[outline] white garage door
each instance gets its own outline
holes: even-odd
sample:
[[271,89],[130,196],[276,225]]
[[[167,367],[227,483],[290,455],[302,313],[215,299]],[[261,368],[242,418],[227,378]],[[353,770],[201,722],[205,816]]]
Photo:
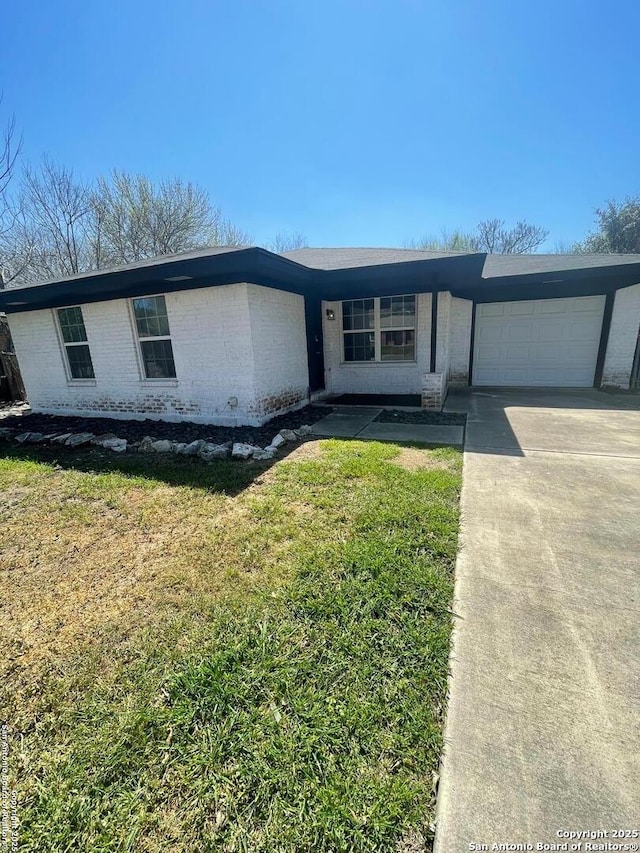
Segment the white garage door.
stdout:
[[531,386],[588,387],[593,385],[605,300],[604,296],[477,304],[476,319],[472,383],[481,386]]

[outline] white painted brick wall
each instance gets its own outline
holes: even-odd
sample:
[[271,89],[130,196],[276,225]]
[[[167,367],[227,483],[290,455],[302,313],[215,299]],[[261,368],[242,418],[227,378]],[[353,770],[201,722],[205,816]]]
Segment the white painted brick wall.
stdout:
[[469,365],[472,313],[472,302],[452,296],[449,292],[439,292],[438,297],[438,328],[436,352],[436,370],[444,375],[447,385],[467,385],[469,381],[468,369]]
[[[429,371],[430,359],[431,309],[431,294],[417,294],[416,362],[408,363],[372,363],[343,363],[342,325],[341,302],[322,302],[326,391],[336,394],[349,393],[415,394],[422,394],[422,376]],[[332,309],[335,313],[335,320],[327,320],[326,309]]]
[[251,325],[251,341],[253,353],[255,384],[255,399],[252,410],[260,417],[303,405],[308,401],[309,389],[308,364],[304,298],[296,294],[254,285],[247,285],[247,292]]
[[450,324],[451,306],[452,298],[450,292],[438,292],[437,313],[436,363],[436,372],[444,375],[446,380],[448,379],[450,356]]
[[621,289],[616,292],[601,385],[618,387],[628,389],[640,322],[640,283],[632,286]]
[[[262,401],[294,388],[305,395],[308,382],[303,297],[243,283],[165,294],[177,376],[175,380],[144,380],[128,300],[123,299],[83,305],[83,314],[96,377],[94,381],[68,381],[53,311],[48,309],[9,315],[9,324],[30,403],[34,411],[92,416],[152,418],[226,424],[258,424],[269,418]],[[282,326],[269,333],[277,312],[264,305],[281,308],[284,316],[295,318],[298,329],[282,347]],[[260,296],[259,290],[280,295],[276,298]],[[259,336],[259,347],[252,342],[252,335]],[[238,406],[229,405],[232,397],[237,398]]]
[[450,344],[448,373],[449,373],[449,385],[469,385],[469,368],[471,337],[472,313],[473,301],[452,297],[450,309]]

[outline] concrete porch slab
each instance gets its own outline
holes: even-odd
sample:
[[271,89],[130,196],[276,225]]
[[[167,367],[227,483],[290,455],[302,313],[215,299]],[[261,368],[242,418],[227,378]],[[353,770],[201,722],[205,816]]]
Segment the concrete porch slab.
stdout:
[[431,444],[462,445],[464,430],[462,426],[454,425],[439,425],[396,423],[384,423],[371,423],[360,432],[357,437],[371,440],[390,441],[399,443],[412,442]]
[[331,414],[313,424],[313,434],[318,436],[342,438],[353,438],[375,419],[382,410],[378,408],[368,407],[353,407],[336,408]]

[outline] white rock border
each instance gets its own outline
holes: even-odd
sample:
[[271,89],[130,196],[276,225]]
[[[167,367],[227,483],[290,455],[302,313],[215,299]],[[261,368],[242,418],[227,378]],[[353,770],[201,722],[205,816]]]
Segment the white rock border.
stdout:
[[267,446],[263,448],[243,442],[228,442],[224,444],[215,444],[200,439],[190,442],[179,442],[145,436],[141,441],[132,443],[111,433],[106,433],[98,436],[85,432],[80,433],[58,432],[47,434],[30,431],[22,431],[12,428],[0,427],[0,440],[14,441],[21,444],[55,444],[75,448],[93,445],[119,453],[126,451],[141,453],[172,454],[197,457],[206,462],[222,459],[266,461],[275,458],[279,449],[288,443],[296,442],[300,439],[311,435],[313,430],[311,425],[304,425],[294,430],[284,428],[278,432]]

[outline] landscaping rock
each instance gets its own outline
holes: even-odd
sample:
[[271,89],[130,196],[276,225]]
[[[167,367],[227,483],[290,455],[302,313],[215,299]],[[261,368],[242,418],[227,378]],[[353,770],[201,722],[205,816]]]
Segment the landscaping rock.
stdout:
[[299,437],[309,436],[312,432],[312,425],[303,425],[293,431]]
[[8,440],[12,438],[14,434],[14,430],[10,428],[0,428],[0,438]]
[[287,439],[282,436],[281,434],[277,434],[272,440],[269,447],[276,449],[280,447],[285,444]]
[[100,446],[107,449],[117,452],[122,452],[126,451],[127,447],[127,440],[120,438],[114,436],[113,438],[108,438],[104,440]]
[[68,439],[65,442],[65,446],[72,447],[79,447],[84,446],[90,443],[95,437],[93,433],[79,433],[70,435]]
[[194,456],[198,454],[202,446],[207,443],[203,440],[199,439],[187,444],[182,450],[178,452],[186,456]]
[[14,429],[14,435],[29,431],[33,432],[66,434],[90,432],[98,437],[108,433],[127,440],[127,449],[132,450],[137,442],[142,441],[145,436],[150,436],[152,441],[163,439],[178,443],[191,443],[197,439],[220,446],[226,442],[251,444],[262,448],[270,444],[272,438],[282,429],[295,429],[307,424],[312,424],[332,411],[328,406],[310,406],[278,416],[260,426],[224,426],[208,424],[197,424],[189,421],[169,422],[148,419],[144,420],[133,418],[87,417],[33,413],[27,415],[28,407],[10,407],[11,415],[3,417],[0,410],[0,427]]
[[172,442],[172,452],[176,454],[182,454],[187,446],[187,444],[183,442]]
[[282,429],[278,435],[283,438],[287,442],[291,442],[296,441],[298,437],[294,430],[288,429]]
[[159,453],[167,453],[172,452],[173,448],[173,442],[165,439],[153,441],[151,445],[154,452]]
[[44,434],[36,432],[32,432],[28,434],[27,443],[42,443],[46,440]]
[[152,453],[156,451],[153,446],[155,441],[151,436],[145,436],[138,445],[138,452],[147,453]]
[[116,435],[113,433],[104,433],[97,436],[93,439],[91,443],[98,446],[103,446],[104,441],[116,438]]
[[72,433],[63,433],[56,436],[55,438],[51,439],[51,443],[59,444],[63,445],[71,437]]
[[15,439],[18,442],[22,444],[27,442],[31,433],[29,432],[25,432],[16,436]]
[[274,458],[275,454],[275,450],[270,450],[267,448],[263,449],[258,449],[254,451],[252,458],[256,461],[264,461],[269,460]]
[[247,459],[253,456],[256,451],[262,449],[252,445],[243,443],[233,443],[232,456],[235,459]]
[[217,445],[205,442],[198,452],[198,456],[205,461],[209,462],[218,459],[228,458],[231,450],[223,445]]

